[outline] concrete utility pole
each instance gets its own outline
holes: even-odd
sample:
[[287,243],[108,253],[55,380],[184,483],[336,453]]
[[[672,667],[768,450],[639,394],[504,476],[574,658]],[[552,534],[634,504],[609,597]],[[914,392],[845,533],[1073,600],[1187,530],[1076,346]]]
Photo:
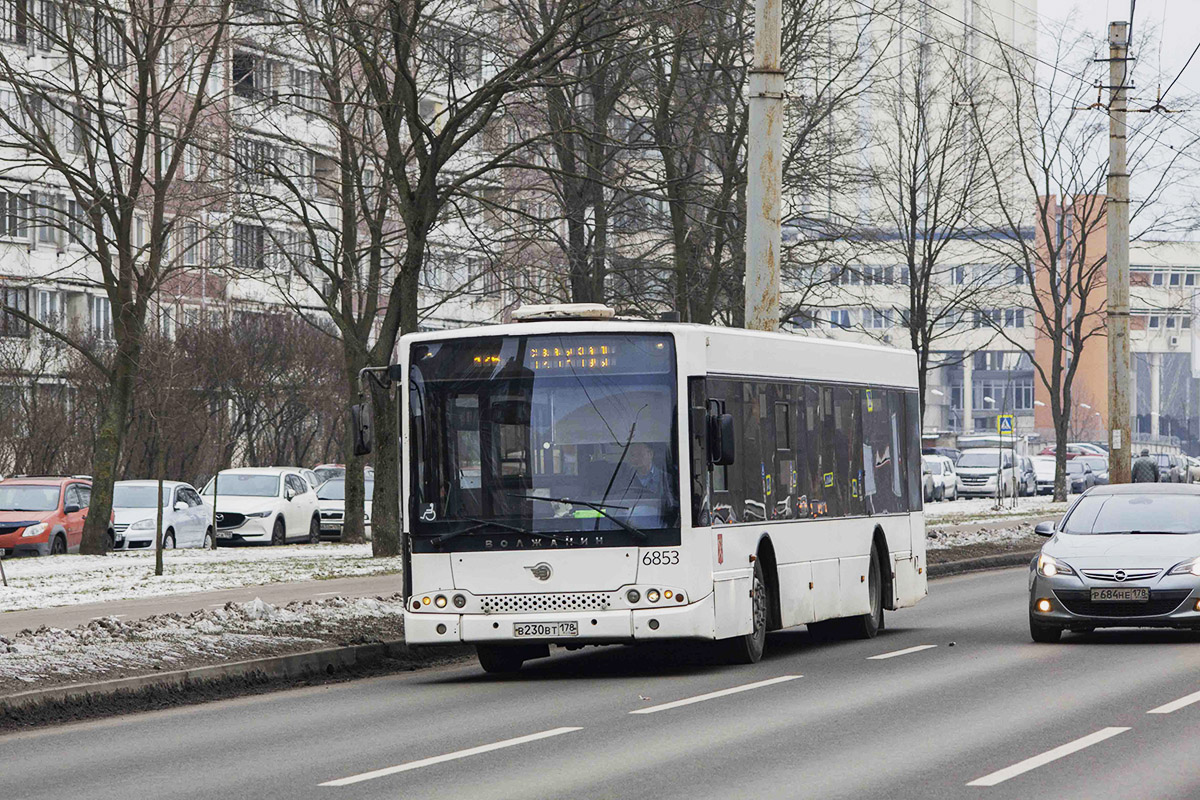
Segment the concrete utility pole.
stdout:
[[782,0],[755,0],[755,41],[753,65],[748,77],[749,101],[748,158],[745,265],[745,327],[754,330],[775,331],[779,328],[780,298],[782,145],[784,74],[780,67],[781,53]]
[[1131,481],[1130,392],[1129,247],[1129,178],[1126,155],[1126,130],[1128,59],[1128,22],[1110,22],[1109,32],[1110,54],[1109,118],[1110,122],[1110,147],[1106,213],[1107,231],[1107,328],[1109,389],[1108,416],[1110,449],[1109,474],[1111,483],[1127,483]]

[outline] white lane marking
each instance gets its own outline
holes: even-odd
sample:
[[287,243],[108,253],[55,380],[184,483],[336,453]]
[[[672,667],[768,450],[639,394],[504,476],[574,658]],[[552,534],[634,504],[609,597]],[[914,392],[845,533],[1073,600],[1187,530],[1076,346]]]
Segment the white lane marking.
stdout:
[[630,711],[629,714],[650,714],[738,693],[754,689],[797,679],[803,677],[799,675],[786,675],[766,680],[704,694],[659,705]]
[[318,593],[313,596],[318,597],[331,596],[341,594],[341,592],[335,591],[333,592],[328,592]]
[[1147,712],[1149,714],[1168,714],[1192,704],[1200,701],[1200,691],[1199,691],[1176,700],[1157,707]]
[[967,786],[979,786],[990,787],[1074,753],[1095,744],[1099,743],[1131,729],[1127,727],[1107,727],[1086,736],[1037,755],[968,783]]
[[891,652],[868,657],[868,660],[883,660],[918,652],[938,647],[936,645],[926,644],[911,647]]
[[122,618],[128,616],[125,614],[116,614],[110,615],[99,616],[91,618],[92,621],[97,620],[112,618]]
[[346,786],[373,779],[467,757],[581,730],[581,727],[561,727],[554,729],[437,756],[322,783],[318,786]]

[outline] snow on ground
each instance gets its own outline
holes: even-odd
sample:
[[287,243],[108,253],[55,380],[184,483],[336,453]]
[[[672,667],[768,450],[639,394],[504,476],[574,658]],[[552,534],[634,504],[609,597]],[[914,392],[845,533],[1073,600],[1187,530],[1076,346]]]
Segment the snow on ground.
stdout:
[[5,611],[232,588],[277,582],[387,574],[401,571],[401,557],[373,559],[370,544],[325,544],[277,547],[172,550],[164,553],[164,575],[154,576],[154,552],[122,552],[101,556],[69,555],[8,559],[3,562],[9,586],[0,586],[0,608]]
[[277,608],[259,599],[246,603],[228,603],[220,609],[198,611],[188,615],[169,614],[125,622],[110,616],[70,630],[45,627],[0,639],[0,693],[27,690],[35,684],[73,682],[155,670],[165,671],[322,647],[347,639],[358,641],[398,637],[403,601],[399,595],[386,598],[334,598],[318,601],[298,601]]
[[971,530],[941,529],[927,529],[927,550],[941,550],[971,545],[1007,543],[1024,539],[1041,542],[1046,541],[1035,535],[1033,531],[1034,524],[1029,522],[1015,524],[1002,522],[994,527],[971,526]]
[[1048,496],[1016,498],[1016,508],[1012,508],[1013,498],[1004,499],[1001,510],[996,510],[996,500],[992,498],[964,498],[952,501],[932,502],[924,504],[925,519],[928,526],[937,526],[1010,520],[1014,518],[1061,515],[1066,509],[1069,503],[1056,503]]

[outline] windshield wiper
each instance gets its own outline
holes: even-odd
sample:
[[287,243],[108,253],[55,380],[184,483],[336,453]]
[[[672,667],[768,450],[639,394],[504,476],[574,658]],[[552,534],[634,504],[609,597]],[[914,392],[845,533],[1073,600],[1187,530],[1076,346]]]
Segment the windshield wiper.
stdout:
[[604,509],[611,509],[628,510],[628,507],[605,503],[599,503],[569,498],[555,498],[513,493],[505,493],[511,497],[548,502],[556,502],[571,505],[576,505],[591,508],[623,529],[637,537],[642,542],[649,538],[647,533],[636,527],[608,513]]
[[460,518],[460,521],[476,523],[465,528],[439,535],[433,538],[432,542],[436,545],[440,545],[457,537],[470,534],[487,527],[495,527],[525,535],[547,538],[562,542],[570,542],[566,538],[547,533],[533,532],[520,527],[505,523],[474,518]]

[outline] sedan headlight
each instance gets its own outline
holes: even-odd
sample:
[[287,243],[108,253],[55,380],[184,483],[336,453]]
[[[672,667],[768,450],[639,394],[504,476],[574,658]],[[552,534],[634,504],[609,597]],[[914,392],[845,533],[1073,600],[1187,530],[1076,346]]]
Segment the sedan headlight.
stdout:
[[153,530],[156,526],[156,520],[150,519],[144,519],[136,522],[129,526],[131,530]]
[[1196,576],[1200,576],[1200,557],[1177,564],[1168,571],[1168,575],[1189,574]]
[[272,510],[266,510],[262,511],[244,514],[248,518],[264,518],[269,516],[273,513]]
[[1040,575],[1047,577],[1053,577],[1057,575],[1075,575],[1073,568],[1061,561],[1059,561],[1048,555],[1041,553],[1038,559],[1037,570]]
[[47,523],[37,523],[37,524],[29,526],[23,531],[22,538],[39,536],[45,532],[47,528]]

